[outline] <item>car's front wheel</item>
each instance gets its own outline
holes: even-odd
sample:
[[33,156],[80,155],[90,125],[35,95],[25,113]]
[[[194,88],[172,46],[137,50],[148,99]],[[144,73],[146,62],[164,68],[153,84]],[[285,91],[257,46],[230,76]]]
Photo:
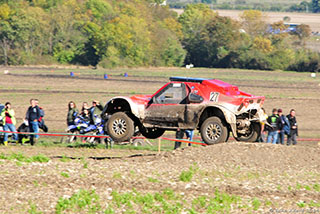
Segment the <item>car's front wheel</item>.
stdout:
[[234,139],[238,140],[236,141],[252,142],[256,142],[257,140],[260,136],[261,131],[261,127],[260,123],[251,123],[250,126],[245,134],[238,134],[238,137]]
[[213,116],[206,119],[201,126],[200,130],[202,139],[206,144],[211,145],[219,143],[226,142],[227,140],[228,134],[228,130],[226,126],[221,120],[219,117],[217,117]]
[[126,114],[123,112],[118,112],[111,115],[106,124],[106,130],[109,136],[116,142],[120,142],[127,141],[133,136],[134,132],[134,123],[132,119]]

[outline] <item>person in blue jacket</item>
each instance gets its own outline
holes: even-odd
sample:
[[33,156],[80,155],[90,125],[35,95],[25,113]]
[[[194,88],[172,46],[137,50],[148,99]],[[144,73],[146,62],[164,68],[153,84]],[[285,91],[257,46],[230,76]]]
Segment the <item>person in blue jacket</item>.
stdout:
[[282,125],[280,131],[279,129],[277,144],[285,145],[284,144],[285,133],[287,135],[289,135],[289,132],[287,131],[290,131],[290,125],[288,119],[284,114],[283,116],[282,109],[278,109],[278,116],[280,120]]

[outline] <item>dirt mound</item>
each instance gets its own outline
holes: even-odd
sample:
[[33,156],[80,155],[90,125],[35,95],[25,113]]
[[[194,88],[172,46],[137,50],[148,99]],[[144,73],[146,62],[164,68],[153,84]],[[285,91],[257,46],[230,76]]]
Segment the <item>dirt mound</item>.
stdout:
[[[61,198],[69,198],[80,190],[94,190],[99,195],[101,203],[98,208],[102,210],[115,203],[114,193],[119,194],[128,193],[131,198],[135,195],[154,194],[170,190],[177,198],[169,200],[180,200],[180,211],[189,209],[202,196],[216,200],[217,191],[228,195],[223,195],[220,204],[231,199],[230,203],[235,203],[230,195],[237,195],[237,202],[226,210],[222,207],[222,212],[241,213],[256,211],[262,212],[277,208],[290,208],[311,207],[319,204],[320,181],[320,148],[305,146],[287,146],[264,144],[231,142],[207,147],[187,147],[170,152],[155,153],[146,151],[122,150],[50,148],[19,146],[0,147],[1,158],[0,213],[25,213],[33,209],[47,213],[55,212],[57,201]],[[24,162],[23,156],[28,157],[34,156],[40,153],[50,158],[49,162]],[[120,207],[114,206],[116,213],[121,213],[125,210],[134,209],[138,214],[140,208],[137,204],[131,208],[124,204]],[[194,208],[200,213],[208,213],[209,211],[202,208]],[[95,159],[91,157],[118,157],[114,159]],[[6,159],[10,154],[13,159]],[[21,155],[12,155],[22,153]]]
[[277,170],[298,169],[309,168],[320,169],[320,146],[316,147],[304,146],[292,146],[276,145],[261,143],[230,142],[232,143],[220,144],[206,147],[190,148],[186,147],[163,155],[166,156],[173,161],[180,162],[184,162],[184,160],[192,161],[203,164],[213,164],[222,166],[225,164],[234,164],[240,166],[265,168]]

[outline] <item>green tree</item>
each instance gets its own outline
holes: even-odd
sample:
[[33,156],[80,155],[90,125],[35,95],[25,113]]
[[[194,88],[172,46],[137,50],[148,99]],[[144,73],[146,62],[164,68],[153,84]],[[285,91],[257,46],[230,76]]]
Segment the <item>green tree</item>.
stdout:
[[82,17],[75,16],[81,12],[81,7],[76,0],[66,0],[61,4],[54,8],[50,11],[51,19],[50,27],[51,29],[51,36],[49,40],[49,53],[52,53],[56,60],[63,63],[69,63],[73,61],[78,53],[84,48],[84,44],[89,40],[87,39],[79,28],[81,29],[82,25],[80,21]]
[[8,65],[8,53],[12,45],[15,38],[15,33],[13,28],[12,27],[10,19],[10,13],[12,13],[11,9],[10,8],[7,4],[4,4],[0,6],[0,44],[2,51],[3,57],[3,61],[4,65]]
[[206,48],[203,43],[202,33],[205,29],[208,23],[218,15],[210,9],[207,5],[203,4],[188,4],[183,13],[180,15],[179,20],[182,26],[183,38],[182,43],[187,51],[186,62],[187,64],[192,63],[197,66],[206,66],[208,63],[204,63],[204,59],[208,53]]
[[217,16],[209,22],[203,32],[201,33],[203,42],[203,48],[206,52],[204,59],[205,66],[213,67],[230,67],[232,63],[233,57],[234,52],[238,49],[241,40],[238,23],[227,17]]

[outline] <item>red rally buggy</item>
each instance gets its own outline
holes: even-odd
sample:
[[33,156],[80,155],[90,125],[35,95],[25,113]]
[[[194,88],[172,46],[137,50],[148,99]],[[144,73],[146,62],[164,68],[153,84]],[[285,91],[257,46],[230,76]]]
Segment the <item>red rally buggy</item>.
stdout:
[[255,96],[238,90],[238,87],[216,79],[211,79],[180,77],[171,77],[170,82],[166,84],[153,95],[137,95],[130,97],[113,97],[106,105],[102,113],[102,117],[105,121],[105,130],[115,142],[120,142],[129,140],[134,134],[135,130],[139,130],[144,137],[154,139],[160,137],[166,130],[189,129],[198,129],[204,142],[210,145],[227,141],[231,131],[236,140],[252,142],[257,140],[260,135],[261,129],[260,122],[265,121],[261,108],[266,97],[261,96]]

